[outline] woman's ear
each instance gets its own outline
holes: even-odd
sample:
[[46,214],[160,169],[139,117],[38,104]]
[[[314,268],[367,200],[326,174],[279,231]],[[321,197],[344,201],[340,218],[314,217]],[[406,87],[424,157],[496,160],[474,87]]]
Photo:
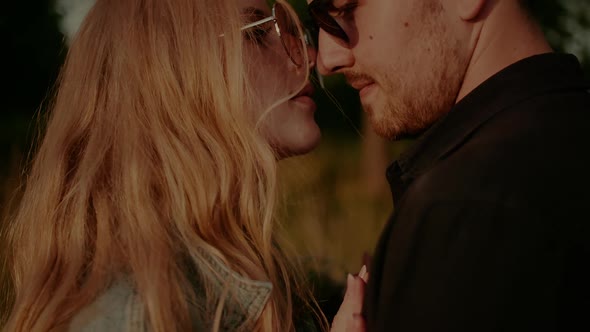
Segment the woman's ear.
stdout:
[[482,11],[487,0],[456,0],[456,8],[459,15],[462,20],[467,21],[471,21],[478,17]]

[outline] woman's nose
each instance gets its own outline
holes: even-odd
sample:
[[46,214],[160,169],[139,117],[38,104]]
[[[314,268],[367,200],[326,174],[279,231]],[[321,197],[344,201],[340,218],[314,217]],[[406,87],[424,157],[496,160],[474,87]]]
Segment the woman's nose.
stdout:
[[[299,44],[299,46],[292,49],[291,61],[291,69],[298,71],[304,69],[312,69],[316,66],[317,56],[317,49],[314,44],[310,37],[306,34],[304,38],[305,44],[305,49],[307,53],[307,57],[305,57],[304,49],[303,45]],[[305,61],[307,60],[307,66]]]

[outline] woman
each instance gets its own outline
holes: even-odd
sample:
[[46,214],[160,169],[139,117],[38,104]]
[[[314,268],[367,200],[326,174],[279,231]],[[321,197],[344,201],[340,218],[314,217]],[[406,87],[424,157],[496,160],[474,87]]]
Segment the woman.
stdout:
[[72,43],[61,76],[46,133],[31,169],[21,206],[13,219],[12,241],[16,299],[6,331],[173,331],[206,330],[291,331],[309,319],[313,301],[280,246],[275,226],[276,159],[307,152],[317,145],[320,134],[313,118],[314,108],[308,74],[313,56],[304,46],[300,24],[290,7],[280,0],[271,11],[263,0],[97,0]]

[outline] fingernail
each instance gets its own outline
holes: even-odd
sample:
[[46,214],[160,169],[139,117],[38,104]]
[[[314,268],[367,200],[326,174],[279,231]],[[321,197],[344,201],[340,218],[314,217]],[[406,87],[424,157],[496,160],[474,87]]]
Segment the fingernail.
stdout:
[[350,286],[352,282],[354,279],[354,277],[349,273],[348,272],[347,279],[347,286]]
[[359,273],[359,277],[364,279],[365,275],[367,272],[367,270],[366,265],[363,265]]

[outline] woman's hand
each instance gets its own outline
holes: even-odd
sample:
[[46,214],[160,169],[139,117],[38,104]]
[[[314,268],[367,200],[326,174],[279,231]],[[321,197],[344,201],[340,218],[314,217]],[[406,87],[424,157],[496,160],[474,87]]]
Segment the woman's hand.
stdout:
[[331,332],[365,332],[366,329],[364,319],[361,314],[365,288],[365,286],[369,276],[365,265],[364,264],[358,276],[348,275],[347,280],[347,289],[342,303],[332,323]]

